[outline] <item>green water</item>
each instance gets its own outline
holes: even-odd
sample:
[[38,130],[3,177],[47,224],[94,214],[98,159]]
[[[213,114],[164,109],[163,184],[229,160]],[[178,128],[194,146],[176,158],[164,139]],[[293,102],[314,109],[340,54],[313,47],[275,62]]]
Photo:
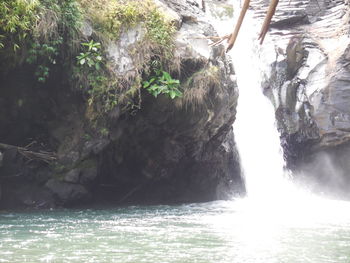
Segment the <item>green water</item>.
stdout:
[[297,216],[280,211],[276,211],[276,207],[269,209],[258,205],[253,209],[246,201],[222,201],[200,204],[173,206],[155,206],[97,210],[62,210],[12,213],[0,212],[0,262],[147,262],[240,262],[249,263],[312,262],[316,263],[331,262],[350,262],[350,217],[348,212],[336,211],[350,209],[350,205],[344,201],[340,206],[330,204],[333,210],[323,214],[318,211],[310,211],[310,207]]

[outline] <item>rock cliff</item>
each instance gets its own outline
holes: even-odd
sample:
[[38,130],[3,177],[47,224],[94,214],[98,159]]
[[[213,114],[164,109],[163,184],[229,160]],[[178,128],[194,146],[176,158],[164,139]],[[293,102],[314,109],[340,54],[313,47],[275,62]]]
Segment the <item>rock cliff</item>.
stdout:
[[[115,105],[104,118],[102,122],[91,122],[91,110],[83,92],[72,89],[62,70],[52,71],[47,82],[39,87],[33,80],[32,72],[25,65],[2,73],[0,79],[2,86],[0,90],[0,142],[10,145],[24,146],[32,152],[53,152],[57,160],[48,163],[29,157],[18,148],[0,149],[0,208],[70,206],[86,204],[126,204],[192,202],[222,199],[244,193],[244,189],[232,128],[235,117],[238,92],[232,66],[223,51],[223,47],[209,47],[206,37],[215,35],[213,28],[206,20],[198,2],[189,0],[157,2],[158,7],[171,19],[177,28],[171,73],[180,80],[183,96],[173,100],[162,94],[156,98],[142,88],[138,88],[138,103],[124,111],[124,105]],[[128,80],[125,85],[131,85],[139,77],[145,78],[145,74],[138,71],[147,55],[140,43],[144,33],[143,26],[139,25],[123,30],[119,39],[109,43],[106,49],[108,59],[116,76],[127,76]],[[82,32],[86,38],[96,34],[89,20],[85,22]]]
[[[275,107],[277,120],[288,168],[294,171],[297,179],[304,180],[316,190],[336,194],[349,198],[348,190],[350,185],[349,168],[349,131],[350,126],[349,95],[350,87],[349,48],[349,1],[288,1],[279,3],[264,49],[270,49],[270,66],[265,73],[264,93],[271,99]],[[265,2],[257,2],[251,5],[257,9],[253,12],[258,20],[263,16],[262,10],[267,6]]]

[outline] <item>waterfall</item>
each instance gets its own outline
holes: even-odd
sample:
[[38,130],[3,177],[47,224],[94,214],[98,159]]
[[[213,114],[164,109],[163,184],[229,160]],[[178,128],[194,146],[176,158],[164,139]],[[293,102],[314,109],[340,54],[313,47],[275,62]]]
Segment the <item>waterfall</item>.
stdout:
[[253,20],[248,13],[242,27],[232,54],[239,90],[239,95],[237,112],[237,116],[234,126],[235,137],[241,159],[241,163],[245,177],[248,197],[257,198],[272,198],[285,188],[287,183],[284,177],[284,161],[278,133],[275,123],[275,115],[273,105],[263,93],[261,88],[263,67],[268,66],[261,62],[269,55],[262,52],[262,48],[257,40],[259,25],[255,25]]
[[[263,209],[271,211],[270,217],[278,217],[283,216],[284,220],[295,220],[297,216],[304,219],[307,215],[312,218],[316,215],[325,218],[324,207],[337,213],[343,209],[336,209],[345,203],[339,201],[335,202],[310,193],[305,185],[296,185],[289,179],[290,175],[284,171],[285,164],[280,143],[280,137],[275,124],[275,115],[274,106],[263,93],[262,84],[265,74],[269,75],[272,63],[276,61],[276,52],[273,44],[267,35],[263,45],[259,44],[257,37],[262,23],[252,18],[253,12],[248,10],[234,47],[229,54],[232,58],[236,74],[239,93],[236,121],[233,125],[236,141],[241,161],[241,166],[245,179],[248,198],[243,201],[245,207],[249,203],[247,207],[250,211]],[[236,19],[240,11],[240,4],[238,0],[229,0],[225,2],[208,1],[210,13],[209,18],[218,32],[222,36],[232,32],[234,18],[227,16],[218,18],[216,13],[223,13],[222,2],[234,6],[235,15]]]
[[[240,31],[234,47],[230,52],[236,73],[239,93],[236,121],[233,126],[234,126],[235,139],[241,159],[241,165],[245,179],[248,198],[265,202],[273,200],[277,197],[281,200],[295,198],[295,192],[298,191],[289,180],[284,170],[284,160],[278,132],[275,123],[275,115],[274,108],[271,102],[268,98],[263,95],[262,87],[263,74],[270,69],[270,65],[274,62],[276,58],[274,46],[268,42],[268,36],[265,40],[264,45],[261,46],[257,38],[261,24],[252,18],[252,14],[248,11]],[[224,35],[231,31],[233,26],[233,18],[219,19],[212,16],[210,17],[220,35]],[[239,1],[229,1],[234,7],[236,18],[240,10]],[[209,7],[215,10],[219,8],[216,4]]]
[[[350,222],[350,203],[345,201],[327,199],[311,193],[303,186],[294,184],[284,169],[284,161],[279,136],[275,122],[275,114],[273,105],[263,93],[262,84],[264,74],[269,73],[270,66],[276,59],[275,48],[267,36],[263,45],[259,45],[257,38],[261,25],[252,20],[251,14],[248,10],[235,45],[230,53],[236,73],[239,94],[236,120],[233,125],[236,142],[246,183],[247,198],[236,199],[230,204],[235,211],[234,218],[238,217],[241,223],[239,227],[242,239],[255,253],[264,246],[267,252],[273,250],[279,242],[271,245],[271,240],[276,240],[283,235],[286,229],[303,228],[312,228],[317,226]],[[225,35],[232,30],[233,18],[225,20],[212,19],[220,35]],[[234,0],[236,5],[235,11],[240,12],[239,2]],[[253,262],[272,262],[259,259]],[[228,219],[230,225],[233,219]]]

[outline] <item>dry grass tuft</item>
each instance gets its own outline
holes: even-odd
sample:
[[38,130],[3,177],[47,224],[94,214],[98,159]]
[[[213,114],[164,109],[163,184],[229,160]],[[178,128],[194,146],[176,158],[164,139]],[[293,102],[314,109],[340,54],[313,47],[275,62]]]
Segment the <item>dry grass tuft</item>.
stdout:
[[41,11],[40,17],[34,29],[34,34],[36,38],[42,40],[43,42],[47,42],[51,39],[57,39],[59,36],[58,27],[60,16],[53,10],[48,9],[44,7]]
[[177,100],[176,105],[177,107],[182,108],[195,110],[200,108],[204,106],[208,98],[208,95],[211,90],[220,87],[220,73],[218,67],[214,66],[210,66],[194,74],[188,79],[186,83],[183,87],[184,91],[182,98]]

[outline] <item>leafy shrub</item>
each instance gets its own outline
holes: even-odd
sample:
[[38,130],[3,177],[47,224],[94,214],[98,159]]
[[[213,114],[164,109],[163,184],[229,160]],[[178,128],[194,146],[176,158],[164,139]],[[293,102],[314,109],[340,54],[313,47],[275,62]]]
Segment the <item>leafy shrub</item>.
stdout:
[[0,64],[1,71],[5,72],[26,63],[33,65],[34,74],[39,82],[45,82],[48,78],[52,67],[57,64],[62,65],[70,65],[72,56],[75,51],[71,43],[76,43],[75,38],[79,37],[77,33],[81,24],[81,13],[75,0],[4,0],[0,2]]
[[35,42],[33,42],[29,50],[27,59],[26,57],[26,62],[36,66],[35,73],[35,77],[36,75],[38,81],[44,83],[49,76],[50,68],[51,66],[56,64],[56,60],[59,53],[59,49],[63,39],[59,38],[54,41],[51,41],[46,44],[42,44]]
[[[102,45],[95,48],[99,51],[94,51],[91,43],[90,51],[86,43],[77,58],[78,62],[75,75],[80,83],[79,87],[88,94],[88,102],[90,106],[95,108],[96,112],[109,112],[117,105],[121,106],[121,110],[130,109],[138,109],[141,101],[140,90],[142,86],[141,79],[141,74],[149,75],[150,69],[150,58],[152,57],[160,61],[160,64],[165,66],[170,60],[174,46],[173,42],[175,29],[171,22],[166,19],[151,0],[138,1],[132,0],[97,0],[93,1],[89,0],[77,0],[82,7],[85,16],[89,18],[96,33],[92,37]],[[108,39],[113,40],[117,40],[120,36],[122,30],[130,28],[139,24],[142,26],[146,35],[138,44],[142,50],[135,51],[136,57],[140,54],[148,54],[138,61],[136,73],[131,77],[125,78],[115,76],[107,61],[101,63],[99,58],[104,56],[103,51],[103,43],[108,43]],[[151,82],[147,89],[154,94],[166,94],[172,98],[181,96],[181,92],[178,88],[179,84],[177,80],[172,79],[168,73],[165,71],[154,75],[149,81]]]
[[171,59],[173,53],[174,45],[174,35],[176,31],[175,27],[170,22],[166,20],[164,16],[157,8],[154,8],[148,13],[146,21],[147,35],[149,39],[152,43],[153,48],[160,50],[160,55],[165,57],[166,60]]
[[158,9],[154,3],[150,0],[137,1],[133,0],[116,0],[112,1],[108,0],[97,0],[93,1],[89,0],[78,0],[85,11],[86,15],[91,19],[97,31],[101,32],[111,39],[118,39],[120,35],[122,28],[129,28],[135,26],[136,24],[144,22],[147,32],[147,36],[151,41],[164,47],[170,47],[173,40],[173,36],[175,32],[175,28],[173,24],[165,18],[165,17]]
[[[165,94],[171,98],[181,97],[182,93],[179,88],[179,81],[172,78],[167,70],[155,72],[148,80],[148,84],[142,84],[142,76],[150,74],[150,59],[154,58],[160,61],[161,67],[167,69],[167,63],[171,63],[175,27],[158,9],[152,0],[18,0],[0,0],[0,74],[5,73],[10,69],[21,67],[23,63],[29,64],[33,74],[39,82],[45,83],[53,72],[60,72],[67,75],[62,79],[70,79],[72,87],[80,87],[87,100],[88,107],[94,108],[96,112],[103,114],[113,109],[116,105],[120,105],[122,110],[129,109],[138,109],[141,102],[141,91],[142,85],[154,95]],[[146,54],[142,59],[138,57],[135,74],[127,77],[116,76],[105,58],[104,45],[109,40],[117,40],[123,30],[137,25],[141,25],[145,33],[145,37],[136,44],[143,47],[141,54]],[[86,20],[91,21],[94,28],[91,39],[88,43],[81,33],[81,24]]]
[[160,94],[164,94],[168,96],[169,98],[174,99],[177,97],[181,97],[182,93],[179,88],[180,84],[180,81],[172,78],[169,73],[161,70],[156,71],[156,76],[152,77],[147,81],[142,82],[143,87],[147,89],[147,91],[155,97],[156,97]]
[[84,47],[85,47],[85,51],[80,53],[77,57],[78,64],[82,66],[86,64],[89,68],[93,67],[97,70],[100,70],[101,66],[102,59],[102,55],[100,50],[101,48],[101,44],[92,40],[89,42],[84,43],[80,44]]
[[77,62],[77,67],[75,67],[74,73],[75,81],[80,82],[79,88],[87,93],[88,97],[88,105],[91,107],[98,106],[100,112],[105,113],[109,112],[112,109],[118,104],[118,95],[115,89],[115,83],[105,67],[105,60],[101,48],[101,43],[91,40],[88,42],[81,43],[82,51],[76,58]]
[[28,37],[33,27],[39,18],[39,0],[2,0],[0,3],[0,49],[5,47],[10,48],[14,51],[18,50],[22,44]]

